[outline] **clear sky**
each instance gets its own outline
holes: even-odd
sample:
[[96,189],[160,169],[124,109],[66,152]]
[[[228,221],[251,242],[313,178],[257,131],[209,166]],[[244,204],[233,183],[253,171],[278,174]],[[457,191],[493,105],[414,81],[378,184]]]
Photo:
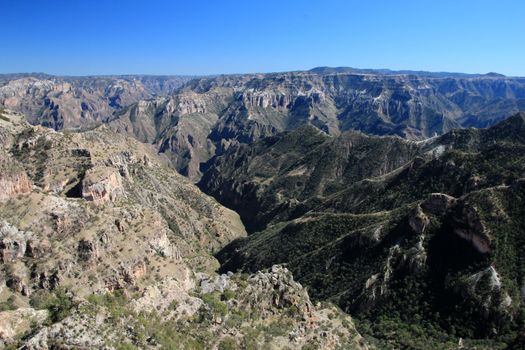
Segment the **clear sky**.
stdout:
[[349,66],[359,68],[381,68],[482,73],[493,71],[509,75],[525,76],[525,0],[326,0],[322,1],[268,0],[103,0],[0,0],[0,73],[25,72],[41,72],[68,75],[107,74],[206,74],[280,71],[309,69],[318,66]]

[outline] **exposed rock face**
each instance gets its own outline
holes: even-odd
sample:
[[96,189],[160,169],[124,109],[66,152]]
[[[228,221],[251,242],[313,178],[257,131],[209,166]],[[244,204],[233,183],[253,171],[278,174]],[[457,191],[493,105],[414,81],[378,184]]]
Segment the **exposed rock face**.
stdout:
[[48,239],[44,238],[42,239],[31,239],[27,241],[26,248],[26,256],[31,258],[38,259],[43,258],[51,252],[51,244]]
[[90,201],[97,205],[103,204],[107,202],[114,202],[119,196],[123,195],[123,190],[121,177],[117,169],[105,167],[96,167],[88,170],[82,182],[82,197],[88,201]]
[[32,186],[26,174],[24,172],[19,174],[15,175],[8,178],[4,177],[0,178],[0,200],[4,200],[10,198],[19,194],[26,194],[31,192]]
[[414,232],[418,234],[422,234],[424,231],[429,222],[429,220],[427,216],[422,211],[420,206],[418,206],[409,214],[408,221],[410,227]]
[[446,194],[440,193],[432,193],[427,200],[426,200],[420,205],[424,211],[429,213],[433,215],[440,215],[445,213],[452,205],[456,199],[453,197]]
[[77,250],[78,252],[79,260],[84,262],[89,261],[90,261],[99,257],[98,247],[95,245],[97,244],[90,241],[83,239],[79,241]]
[[[154,285],[147,287],[139,298],[133,302],[133,308],[138,312],[146,312],[155,309],[161,312],[166,312],[169,319],[179,319],[183,317],[190,317],[196,314],[203,303],[200,298],[190,295],[190,292],[195,288],[196,284],[191,271],[183,268],[173,274],[173,276],[167,278]],[[176,303],[176,308],[169,308]]]
[[296,307],[302,318],[310,321],[313,317],[313,307],[306,292],[299,283],[295,282],[292,275],[286,268],[277,265],[272,267],[269,271],[258,272],[248,279],[248,286],[241,295],[241,301],[244,297],[246,304],[254,303],[249,306],[261,312],[263,318],[268,317],[274,308],[282,309],[292,306]]
[[14,261],[23,257],[33,249],[27,247],[32,245],[29,243],[33,235],[29,232],[20,231],[16,228],[4,221],[0,223],[0,257],[3,263],[6,263]]
[[468,280],[469,284],[469,291],[485,309],[487,316],[492,310],[496,310],[500,311],[508,309],[512,304],[512,300],[508,293],[502,289],[501,277],[493,266],[489,266],[489,267],[470,276]]
[[181,260],[181,254],[177,247],[171,244],[170,240],[168,236],[168,231],[161,224],[158,226],[158,230],[156,234],[153,234],[149,241],[149,245],[155,252],[164,257],[168,257],[172,258],[176,260]]
[[481,253],[489,253],[491,250],[491,240],[486,228],[479,216],[476,208],[470,205],[466,205],[461,208],[459,216],[457,219],[457,225],[454,229],[454,233],[468,241]]
[[236,289],[235,283],[233,285],[231,277],[233,273],[229,272],[230,273],[218,275],[213,278],[204,274],[198,274],[197,276],[200,280],[199,282],[201,291],[206,294],[216,292],[222,293],[226,290],[231,289]]
[[93,320],[85,315],[77,313],[72,316],[67,318],[61,322],[48,327],[44,327],[40,330],[23,344],[23,348],[29,350],[49,349],[56,344],[60,344],[60,349],[81,348],[95,348],[107,350],[115,348],[105,346],[105,339],[100,329],[95,328],[103,323],[103,318],[110,315],[100,313],[102,320],[98,317]]
[[32,184],[22,166],[15,161],[11,159],[0,149],[0,202],[16,196],[20,194],[27,194],[31,192],[32,188]]

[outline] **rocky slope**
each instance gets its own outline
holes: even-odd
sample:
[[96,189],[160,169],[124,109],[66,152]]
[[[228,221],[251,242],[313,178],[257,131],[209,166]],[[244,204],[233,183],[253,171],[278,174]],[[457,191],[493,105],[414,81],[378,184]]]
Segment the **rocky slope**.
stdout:
[[0,195],[0,347],[31,349],[66,349],[89,348],[111,349],[206,348],[214,349],[247,348],[299,349],[305,346],[333,349],[346,348],[367,349],[366,345],[353,326],[351,318],[333,306],[312,304],[305,289],[295,281],[289,271],[279,266],[253,275],[215,274],[219,262],[211,255],[235,239],[246,234],[237,214],[223,207],[170,168],[168,159],[158,155],[154,148],[121,134],[116,134],[104,126],[80,133],[56,132],[51,129],[27,124],[22,116],[12,112],[2,111],[0,118],[1,157]]
[[115,130],[132,134],[143,140],[155,143],[160,151],[168,154],[181,172],[193,179],[198,179],[207,160],[213,155],[220,154],[232,143],[247,143],[307,124],[312,125],[333,136],[348,130],[357,130],[376,135],[397,135],[410,140],[419,140],[460,127],[487,127],[525,108],[525,80],[521,78],[509,78],[493,74],[472,76],[455,74],[428,74],[420,72],[396,72],[317,69],[307,72],[301,72],[213,77],[196,79],[184,85],[168,98],[140,102],[116,114],[110,123]]
[[246,146],[232,148],[216,159],[201,181],[201,187],[240,212],[249,229],[256,232],[229,245],[218,254],[223,270],[254,271],[284,262],[299,281],[307,286],[314,299],[334,301],[360,320],[361,331],[380,347],[417,348],[454,347],[460,337],[463,346],[471,348],[506,348],[512,344],[522,344],[524,285],[523,261],[525,149],[525,114],[518,114],[488,129],[455,130],[421,143],[388,137],[373,137],[352,133],[330,138],[311,128],[300,129]]
[[199,275],[195,286],[189,287],[185,281],[170,279],[146,290],[143,295],[131,301],[129,296],[118,293],[102,296],[93,296],[81,303],[73,313],[59,322],[41,329],[26,341],[24,349],[39,349],[48,347],[67,348],[109,348],[170,349],[257,349],[261,348],[278,349],[327,348],[368,349],[362,338],[356,331],[348,315],[333,307],[316,307],[312,305],[306,292],[291,276],[290,272],[279,266],[249,277],[233,274],[217,276],[213,279]]
[[41,74],[14,74],[10,75],[0,75],[0,106],[16,111],[24,113],[30,123],[44,125],[57,130],[65,128],[87,128],[107,121],[115,111],[143,99],[147,99],[159,95],[169,95],[184,82],[189,80],[189,77],[165,76],[112,76],[90,77],[60,77]]

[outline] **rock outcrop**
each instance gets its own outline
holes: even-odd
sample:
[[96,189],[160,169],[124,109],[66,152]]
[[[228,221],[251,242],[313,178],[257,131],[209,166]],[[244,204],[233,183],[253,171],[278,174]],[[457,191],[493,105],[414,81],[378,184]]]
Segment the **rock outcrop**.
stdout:
[[22,166],[17,162],[11,158],[0,149],[0,202],[15,197],[20,194],[29,194],[32,190],[32,184]]
[[119,196],[123,195],[124,191],[122,186],[122,182],[120,174],[117,169],[113,169],[108,167],[97,167],[97,168],[88,169],[82,182],[82,197],[88,201],[92,202],[96,205],[100,205],[109,202],[113,202],[117,200]]
[[31,242],[33,238],[33,234],[30,232],[19,231],[17,228],[12,226],[4,221],[0,223],[0,258],[4,264],[20,259],[27,255],[32,255],[35,249]]
[[424,211],[433,215],[441,215],[445,213],[455,202],[456,198],[446,194],[440,193],[432,193],[421,205],[421,207]]
[[471,243],[475,249],[481,253],[487,253],[491,252],[491,241],[490,236],[475,207],[467,204],[461,207],[460,212],[456,219],[456,223],[454,231],[457,235]]

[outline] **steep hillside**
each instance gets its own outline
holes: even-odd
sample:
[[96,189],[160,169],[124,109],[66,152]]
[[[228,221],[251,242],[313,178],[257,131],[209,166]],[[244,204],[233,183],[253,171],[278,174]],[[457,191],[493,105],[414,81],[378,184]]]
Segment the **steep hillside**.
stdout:
[[103,126],[82,133],[60,132],[27,124],[21,115],[2,110],[0,118],[0,347],[32,349],[156,349],[160,348],[215,349],[245,348],[300,349],[304,347],[368,349],[348,315],[328,304],[314,306],[305,290],[284,267],[276,266],[253,275],[230,274],[216,275],[218,263],[212,254],[236,238],[246,234],[237,214],[223,207],[170,168],[167,159],[158,155],[154,148],[112,131]]
[[[379,347],[431,349],[446,343],[451,346],[461,338],[466,347],[503,348],[522,338],[524,289],[523,248],[524,240],[525,114],[518,114],[486,130],[454,130],[440,137],[423,142],[408,142],[400,139],[371,137],[350,133],[331,138],[309,129],[299,130],[227,152],[216,160],[217,168],[204,175],[201,186],[235,208],[245,207],[241,214],[249,229],[264,229],[229,245],[217,255],[224,271],[233,270],[254,271],[278,263],[285,263],[299,281],[305,284],[315,299],[334,301],[360,320],[360,327]],[[345,153],[339,149],[331,154],[342,155],[335,158],[325,151],[341,144],[350,145]],[[293,151],[288,154],[279,148],[285,144]]]
[[351,184],[367,178],[383,176],[405,165],[417,155],[422,153],[420,144],[393,137],[377,138],[354,132],[346,132],[336,137],[331,137],[311,126],[307,126],[262,140],[253,144],[230,148],[225,154],[213,160],[198,185],[206,192],[221,200],[225,205],[236,210],[240,214],[250,231],[263,229],[268,223],[298,216],[318,206],[320,202],[345,189]]

